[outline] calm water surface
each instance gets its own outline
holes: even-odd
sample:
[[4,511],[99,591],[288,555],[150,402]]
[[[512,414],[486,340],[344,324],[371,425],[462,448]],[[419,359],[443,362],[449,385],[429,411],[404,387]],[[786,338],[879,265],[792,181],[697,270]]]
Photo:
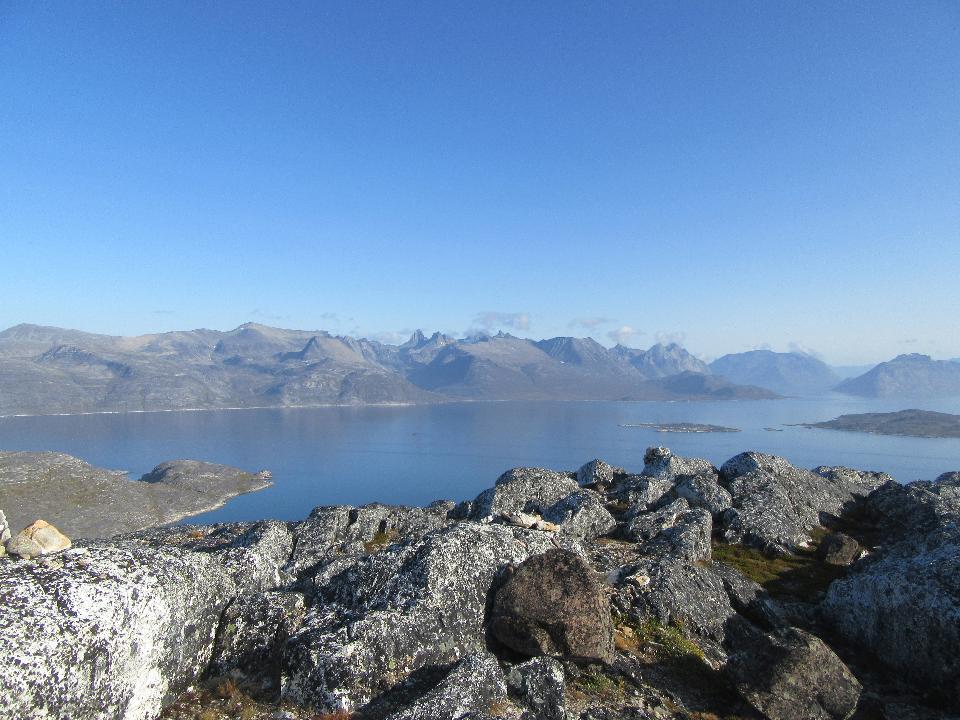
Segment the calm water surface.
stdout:
[[[903,438],[791,427],[787,424],[831,419],[842,413],[898,410],[910,407],[960,413],[960,399],[914,402],[857,399],[838,395],[820,399],[701,403],[585,403],[565,402],[452,404],[437,406],[294,409],[0,418],[0,449],[64,451],[102,467],[127,470],[135,479],[161,461],[180,458],[202,459],[254,470],[268,468],[274,472],[274,487],[229,501],[225,507],[194,519],[205,521],[303,518],[317,504],[381,502],[423,505],[437,498],[470,499],[508,468],[525,464],[571,470],[596,456],[638,472],[648,445],[666,445],[679,454],[704,457],[717,464],[748,448],[782,455],[798,466],[839,465],[887,471],[899,480],[932,479],[943,471],[960,469],[960,439]],[[739,433],[681,434],[619,426],[639,422],[697,422],[741,428]]]

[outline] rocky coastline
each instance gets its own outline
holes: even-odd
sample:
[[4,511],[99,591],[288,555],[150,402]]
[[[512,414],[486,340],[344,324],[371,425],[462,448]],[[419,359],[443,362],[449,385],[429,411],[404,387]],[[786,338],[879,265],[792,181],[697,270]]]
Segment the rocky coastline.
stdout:
[[614,718],[922,720],[957,717],[960,681],[960,472],[946,473],[935,481],[900,485],[884,474],[840,467],[796,468],[782,458],[753,452],[739,454],[721,466],[650,447],[639,473],[594,460],[574,472],[514,467],[472,501],[437,501],[426,508],[379,505],[317,507],[302,521],[163,527],[71,543],[29,560],[0,557],[0,718],[103,718],[187,720],[432,719],[610,720]]

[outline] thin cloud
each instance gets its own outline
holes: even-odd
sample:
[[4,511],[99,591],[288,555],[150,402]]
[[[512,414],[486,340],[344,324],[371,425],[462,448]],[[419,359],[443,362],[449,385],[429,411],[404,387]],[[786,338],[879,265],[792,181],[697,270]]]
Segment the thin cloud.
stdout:
[[623,325],[606,333],[609,339],[617,344],[628,346],[632,340],[644,334],[643,331],[638,330],[629,325]]
[[800,342],[793,341],[788,344],[788,349],[790,352],[802,354],[813,358],[822,360],[823,355],[814,349],[807,346]]
[[573,319],[568,323],[568,327],[573,328],[580,328],[588,330],[593,330],[600,326],[615,322],[615,320],[610,318],[597,316],[589,316],[585,317],[578,317]]
[[510,313],[489,311],[477,314],[474,318],[473,325],[487,331],[494,330],[492,329],[506,327],[524,331],[529,330],[531,324],[530,315],[525,312]]
[[655,336],[656,342],[665,345],[675,343],[681,345],[686,341],[686,333],[677,331],[679,332],[658,332]]

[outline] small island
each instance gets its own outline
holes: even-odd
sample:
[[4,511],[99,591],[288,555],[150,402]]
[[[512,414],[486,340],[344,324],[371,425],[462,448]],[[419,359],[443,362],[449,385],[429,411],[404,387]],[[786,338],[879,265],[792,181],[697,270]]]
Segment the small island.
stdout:
[[839,430],[887,435],[936,438],[960,438],[960,415],[912,409],[894,412],[882,413],[847,414],[830,421],[815,423],[803,423],[803,427]]
[[653,429],[658,432],[671,433],[725,433],[740,432],[740,428],[734,428],[707,424],[687,423],[621,423],[620,427]]

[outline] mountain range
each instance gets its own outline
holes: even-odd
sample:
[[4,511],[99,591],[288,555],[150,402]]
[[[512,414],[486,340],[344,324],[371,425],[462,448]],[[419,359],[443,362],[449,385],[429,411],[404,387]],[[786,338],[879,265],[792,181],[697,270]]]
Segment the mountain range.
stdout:
[[248,322],[231,331],[193,330],[128,337],[99,335],[73,330],[25,324],[0,332],[0,415],[224,408],[526,400],[675,400],[763,399],[786,395],[818,395],[835,388],[845,393],[873,396],[960,394],[960,364],[916,355],[901,356],[846,381],[824,362],[807,354],[759,350],[722,356],[708,365],[677,344],[657,344],[644,351],[619,345],[609,349],[590,338],[560,337],[536,341],[501,333],[459,339],[436,332],[429,336],[418,330],[400,346],[319,331],[286,330]]
[[18,325],[0,333],[0,415],[249,407],[289,407],[333,404],[426,403],[459,400],[667,400],[756,399],[776,397],[770,390],[737,384],[710,374],[707,366],[678,345],[657,345],[645,351],[619,347],[609,350],[593,340],[567,337],[533,341],[502,333],[457,339],[438,333],[428,336],[418,330],[401,346],[312,331],[289,330],[248,323],[228,332],[201,329],[130,337],[108,336],[34,325]]

